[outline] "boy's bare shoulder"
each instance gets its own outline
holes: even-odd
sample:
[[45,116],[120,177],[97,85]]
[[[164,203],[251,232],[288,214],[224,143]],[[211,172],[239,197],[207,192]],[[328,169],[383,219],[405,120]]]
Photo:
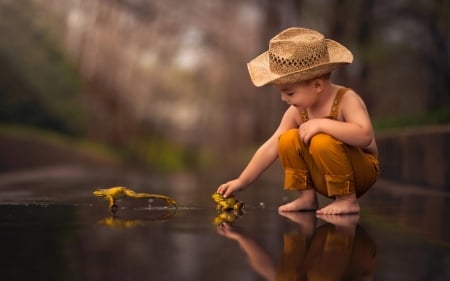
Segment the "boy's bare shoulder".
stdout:
[[361,96],[352,89],[348,89],[344,95],[343,94],[342,100],[341,102],[342,106],[357,106],[357,105],[361,106],[362,105],[365,109],[365,103]]
[[301,116],[299,111],[296,107],[292,106],[288,106],[290,107],[285,111],[284,118],[288,118],[292,125],[294,122],[297,127],[301,124]]

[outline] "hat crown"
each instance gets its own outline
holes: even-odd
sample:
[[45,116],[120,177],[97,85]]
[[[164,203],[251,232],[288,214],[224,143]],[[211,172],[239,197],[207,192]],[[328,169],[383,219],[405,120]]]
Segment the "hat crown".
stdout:
[[333,40],[324,38],[322,34],[316,31],[309,29],[296,27],[292,27],[283,31],[271,39],[269,43],[269,49],[253,59],[247,65],[250,76],[254,85],[258,87],[270,84],[282,84],[298,82],[320,77],[345,64],[350,64],[353,60],[353,55],[345,46]]
[[301,28],[290,28],[279,34],[271,39],[269,45],[269,61],[271,71],[280,74],[290,73],[291,72],[310,68],[320,64],[329,62],[329,58],[326,39],[321,33],[312,30]]

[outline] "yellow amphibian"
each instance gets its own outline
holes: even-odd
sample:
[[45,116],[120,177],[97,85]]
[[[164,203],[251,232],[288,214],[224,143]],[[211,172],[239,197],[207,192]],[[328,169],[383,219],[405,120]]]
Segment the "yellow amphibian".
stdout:
[[213,223],[217,226],[219,226],[223,224],[224,223],[233,224],[238,217],[234,212],[221,212],[214,218]]
[[144,221],[138,220],[126,220],[120,219],[113,217],[109,217],[103,219],[96,223],[107,226],[111,228],[119,229],[130,228],[135,227],[135,226],[144,224]]
[[237,200],[234,196],[230,196],[226,198],[224,198],[222,194],[216,192],[212,194],[212,198],[217,205],[216,207],[218,211],[222,212],[223,211],[233,210],[236,211],[241,211],[244,206],[242,202]]
[[105,189],[98,189],[93,192],[94,195],[98,197],[102,197],[108,200],[110,209],[113,210],[117,209],[116,200],[125,197],[138,199],[139,198],[152,198],[161,199],[172,205],[176,206],[176,201],[169,197],[162,195],[157,194],[141,193],[137,193],[130,189],[125,187],[117,186],[118,187],[113,187]]

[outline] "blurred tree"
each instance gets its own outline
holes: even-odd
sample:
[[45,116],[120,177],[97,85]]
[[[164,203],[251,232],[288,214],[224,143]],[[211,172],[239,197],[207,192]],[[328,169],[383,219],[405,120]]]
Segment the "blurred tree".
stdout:
[[[376,103],[377,111],[389,115],[398,117],[433,111],[440,108],[448,108],[450,104],[450,79],[450,61],[449,57],[450,41],[450,1],[433,0],[429,1],[413,0],[415,1],[375,1],[373,7],[373,22],[372,26],[373,42],[361,50],[367,54],[373,69],[377,68],[369,77],[371,87],[378,88],[377,93],[384,93],[384,101],[379,99]],[[386,84],[380,87],[381,83]],[[408,103],[403,102],[407,99]],[[387,105],[385,101],[389,101]]]
[[82,105],[79,97],[80,81],[79,76],[74,66],[70,64],[49,23],[45,17],[30,1],[24,0],[16,1],[0,1],[0,32],[4,38],[0,42],[0,59],[2,63],[0,85],[1,101],[0,117],[2,122],[23,123],[73,134],[82,134],[84,125]]
[[[285,0],[279,1],[263,0],[259,6],[262,11],[263,19],[259,28],[259,39],[257,43],[254,47],[254,51],[249,60],[260,54],[268,49],[270,39],[282,30],[289,27],[296,26],[300,26],[300,17],[303,7],[303,0]],[[276,89],[270,86],[266,86],[261,88],[255,89],[257,96],[254,102],[255,106],[250,114],[257,116],[253,126],[254,141],[260,142],[270,136],[270,135],[279,124],[282,115],[288,106],[280,100],[280,96]],[[245,73],[246,77],[249,74]]]
[[435,110],[450,104],[450,56],[449,52],[450,48],[450,5],[449,1],[441,0],[434,0],[432,1],[414,1],[403,10],[403,16],[419,22],[423,27],[423,32],[420,37],[423,42],[418,50],[418,55],[425,67],[427,68],[428,92],[425,96],[425,102],[427,110]]
[[[40,118],[46,118],[45,126],[80,130],[80,116],[87,118],[88,136],[133,151],[137,155],[154,155],[161,145],[149,146],[164,142],[171,143],[178,151],[207,149],[224,152],[224,157],[234,158],[230,150],[241,145],[259,143],[273,131],[286,107],[273,87],[254,88],[248,77],[246,63],[268,47],[268,41],[282,29],[292,26],[302,26],[316,29],[349,47],[355,55],[355,63],[336,72],[332,77],[338,82],[353,87],[362,95],[375,119],[387,116],[403,116],[449,106],[449,1],[398,0],[384,1],[366,0],[360,1],[338,0],[251,0],[247,1],[229,0],[206,1],[144,0],[19,0],[0,2],[0,29],[8,40],[0,41],[0,57],[8,68],[4,68],[5,76],[20,82],[26,94],[13,95],[11,83],[3,81],[3,92],[8,91],[0,100],[8,106],[0,114],[24,118],[23,111]],[[72,67],[65,56],[66,50],[77,69]],[[63,38],[65,51],[59,46],[56,38]],[[30,104],[38,105],[31,110]]]
[[[374,103],[374,94],[372,90],[369,86],[369,81],[371,78],[371,64],[366,52],[361,52],[358,50],[368,50],[372,42],[372,35],[374,27],[373,15],[374,11],[374,0],[355,1],[339,0],[335,0],[332,9],[333,13],[329,22],[330,37],[342,43],[351,49],[354,48],[355,60],[359,66],[359,71],[353,79],[349,76],[348,68],[343,68],[336,72],[337,75],[336,80],[345,82],[351,87],[355,88],[363,98],[368,108],[371,108]],[[357,10],[357,14],[352,12]],[[355,54],[359,54],[358,58]]]
[[[375,0],[365,0],[359,2],[358,16],[356,22],[356,26],[359,28],[356,32],[356,38],[357,46],[363,50],[367,50],[372,43],[372,37],[373,31],[375,27],[374,19],[374,10]],[[371,108],[375,101],[375,94],[369,87],[369,80],[371,76],[371,67],[370,62],[364,52],[360,58],[360,72],[357,81],[359,81],[357,86],[361,93],[362,97],[363,97],[368,108]]]
[[0,119],[3,123],[26,124],[26,125],[40,127],[62,132],[70,132],[63,120],[49,114],[44,104],[39,99],[39,93],[37,93],[35,88],[29,86],[28,81],[24,81],[24,77],[14,69],[14,67],[9,63],[7,58],[0,57],[0,64],[2,67],[0,70],[0,106]]

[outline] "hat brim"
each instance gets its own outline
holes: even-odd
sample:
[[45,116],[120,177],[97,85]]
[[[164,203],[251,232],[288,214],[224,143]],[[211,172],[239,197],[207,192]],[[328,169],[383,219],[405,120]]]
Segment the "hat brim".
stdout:
[[325,63],[316,65],[309,68],[305,68],[300,70],[280,75],[271,71],[270,68],[268,50],[255,58],[247,64],[248,69],[252,83],[257,87],[258,87],[284,80],[289,81],[289,77],[295,77],[295,81],[302,81],[314,78],[332,71],[339,66],[345,64],[350,64],[353,60],[353,55],[348,49],[339,43],[330,39],[326,39],[329,56],[329,61]]

